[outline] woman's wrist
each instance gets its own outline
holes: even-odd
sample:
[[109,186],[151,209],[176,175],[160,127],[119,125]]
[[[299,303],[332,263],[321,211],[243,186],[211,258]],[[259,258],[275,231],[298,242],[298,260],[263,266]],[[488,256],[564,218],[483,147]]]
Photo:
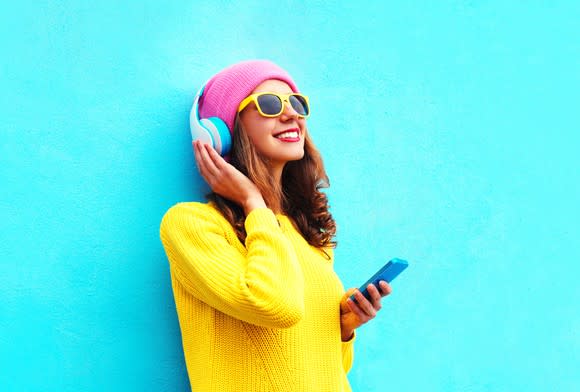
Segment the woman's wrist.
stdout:
[[267,207],[261,195],[257,196],[251,197],[245,200],[242,204],[242,206],[244,210],[245,215],[248,216],[254,209],[261,208],[265,208]]

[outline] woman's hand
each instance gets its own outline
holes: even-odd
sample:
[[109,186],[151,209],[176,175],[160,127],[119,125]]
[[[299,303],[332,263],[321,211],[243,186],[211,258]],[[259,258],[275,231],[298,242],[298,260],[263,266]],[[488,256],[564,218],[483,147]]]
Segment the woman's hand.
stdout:
[[[375,317],[377,313],[381,308],[381,298],[390,294],[392,290],[389,284],[385,281],[379,281],[380,291],[371,283],[367,288],[372,301],[367,300],[358,289],[354,288],[349,289],[345,294],[340,304],[341,336],[343,341],[349,341],[355,329],[369,321]],[[352,301],[350,297],[354,292],[357,302]]]
[[254,209],[266,206],[261,193],[254,183],[232,165],[227,162],[210,146],[194,140],[193,145],[197,166],[201,175],[209,185],[214,192],[225,198],[230,200],[244,208],[246,215]]

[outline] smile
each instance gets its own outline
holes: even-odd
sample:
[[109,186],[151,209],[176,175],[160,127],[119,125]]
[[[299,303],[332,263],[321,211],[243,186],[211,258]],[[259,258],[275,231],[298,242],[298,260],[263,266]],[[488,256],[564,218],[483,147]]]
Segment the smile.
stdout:
[[300,141],[299,130],[297,129],[294,129],[290,130],[284,131],[273,136],[276,138],[284,142],[295,142]]

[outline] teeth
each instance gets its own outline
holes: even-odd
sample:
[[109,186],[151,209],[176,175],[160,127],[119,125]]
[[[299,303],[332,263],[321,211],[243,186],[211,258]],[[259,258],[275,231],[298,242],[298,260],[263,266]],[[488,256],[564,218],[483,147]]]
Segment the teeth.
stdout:
[[274,136],[277,138],[297,138],[298,136],[298,132],[296,131],[291,131],[289,132],[285,132],[281,134]]

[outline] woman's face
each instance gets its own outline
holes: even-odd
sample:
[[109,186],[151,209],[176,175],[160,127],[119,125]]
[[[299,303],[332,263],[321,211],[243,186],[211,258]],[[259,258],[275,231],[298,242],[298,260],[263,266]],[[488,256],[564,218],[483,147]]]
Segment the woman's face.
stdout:
[[[273,165],[284,164],[289,161],[300,160],[304,155],[304,138],[306,130],[306,122],[304,118],[300,118],[296,112],[289,104],[285,103],[283,112],[278,117],[264,117],[260,115],[254,103],[251,103],[238,115],[247,135],[259,154],[269,159]],[[274,92],[284,94],[288,94],[293,92],[289,85],[279,80],[266,80],[255,88],[252,93],[267,92]]]

